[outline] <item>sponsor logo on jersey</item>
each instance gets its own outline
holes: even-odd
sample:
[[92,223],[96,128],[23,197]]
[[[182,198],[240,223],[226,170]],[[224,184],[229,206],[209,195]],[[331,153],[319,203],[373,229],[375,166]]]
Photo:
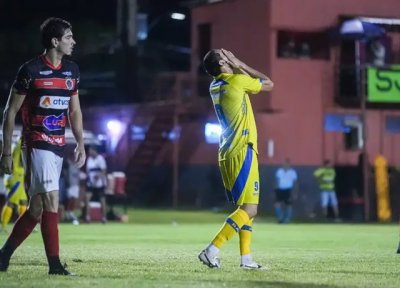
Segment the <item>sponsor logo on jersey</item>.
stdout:
[[[63,136],[49,136],[41,132],[41,140],[44,140],[44,141],[54,145],[55,144],[59,145],[63,145],[65,141]],[[39,140],[40,140],[40,139],[36,139]],[[36,140],[35,138],[34,140]]]
[[66,71],[61,73],[64,75],[67,76],[72,76],[72,72],[70,71]]
[[69,101],[70,101],[69,97],[49,96],[42,96],[40,99],[40,106],[41,108],[54,109],[67,109],[69,105]]
[[68,90],[72,90],[74,85],[73,81],[71,81],[73,80],[69,78],[65,80],[65,83]]
[[45,133],[36,131],[32,131],[32,133],[30,137],[31,141],[44,141],[51,145],[64,146],[65,144],[65,136],[63,135],[48,135]]
[[49,75],[53,73],[53,71],[49,70],[45,70],[47,71],[40,71],[39,74],[42,75]]
[[51,104],[51,101],[49,96],[44,96],[46,97],[42,100],[41,98],[40,103],[40,107],[44,108],[48,108]]
[[66,123],[65,124],[64,113],[63,113],[58,116],[54,115],[50,115],[45,117],[42,122],[42,124],[47,130],[51,131],[55,131],[60,130],[64,128]]
[[72,91],[76,86],[76,81],[75,79],[67,78],[44,78],[40,79],[35,79],[34,82],[34,88],[37,89],[61,89],[68,90]]

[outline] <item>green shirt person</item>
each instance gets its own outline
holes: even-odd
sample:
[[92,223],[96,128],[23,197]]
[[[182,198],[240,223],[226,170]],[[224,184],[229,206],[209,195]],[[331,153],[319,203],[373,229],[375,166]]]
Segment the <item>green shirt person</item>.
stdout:
[[314,171],[314,175],[318,182],[321,195],[321,206],[323,210],[324,216],[327,217],[328,213],[328,208],[329,204],[332,206],[334,214],[335,220],[339,222],[339,215],[338,202],[335,189],[335,181],[336,175],[335,168],[331,164],[329,160],[324,160],[323,166],[319,168]]

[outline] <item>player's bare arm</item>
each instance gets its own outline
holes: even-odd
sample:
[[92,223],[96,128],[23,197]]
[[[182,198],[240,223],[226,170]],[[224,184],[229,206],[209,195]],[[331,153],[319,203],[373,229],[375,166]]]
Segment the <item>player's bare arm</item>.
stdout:
[[15,124],[15,119],[16,115],[23,103],[26,96],[18,94],[16,90],[12,89],[9,96],[4,112],[3,117],[3,123],[2,127],[3,131],[3,148],[1,157],[0,162],[0,170],[7,174],[11,174],[12,164],[11,150],[12,138],[14,128]]
[[262,86],[261,91],[271,91],[273,88],[273,83],[269,77],[255,69],[249,66],[245,63],[235,57],[233,53],[227,50],[223,49],[221,49],[222,53],[226,58],[228,62],[240,71],[241,71],[245,72],[241,74],[245,74],[251,76],[249,77],[257,78],[261,79],[263,85]]
[[69,105],[69,114],[68,112],[69,121],[73,134],[77,143],[77,145],[74,151],[74,156],[75,164],[77,168],[81,168],[84,164],[86,159],[83,137],[83,127],[82,114],[78,95],[71,97]]

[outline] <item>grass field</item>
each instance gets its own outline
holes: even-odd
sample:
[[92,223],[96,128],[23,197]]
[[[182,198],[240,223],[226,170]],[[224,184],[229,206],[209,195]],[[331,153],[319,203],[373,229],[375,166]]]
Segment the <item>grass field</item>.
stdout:
[[[0,287],[191,287],[302,287],[306,288],[325,287],[400,287],[400,255],[395,254],[399,233],[397,225],[316,224],[300,224],[280,225],[261,219],[254,226],[253,253],[257,261],[267,266],[268,270],[252,271],[244,271],[239,268],[238,238],[232,239],[221,252],[222,268],[218,270],[209,269],[198,261],[197,255],[214,234],[226,215],[203,212],[146,211],[137,210],[129,213],[130,224],[95,224],[74,226],[67,224],[60,224],[61,250],[62,259],[68,263],[70,270],[78,273],[79,277],[48,276],[44,251],[40,233],[33,233],[14,255],[8,272],[0,274]],[[6,236],[1,233],[0,240],[2,243]]]

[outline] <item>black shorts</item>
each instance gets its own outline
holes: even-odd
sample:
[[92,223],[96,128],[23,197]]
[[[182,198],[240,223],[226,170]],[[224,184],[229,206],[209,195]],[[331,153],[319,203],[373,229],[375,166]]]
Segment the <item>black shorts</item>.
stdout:
[[88,187],[88,192],[92,194],[91,199],[89,200],[95,201],[99,201],[100,199],[105,197],[105,187],[97,188],[92,187]]
[[282,202],[288,205],[292,204],[292,199],[291,195],[292,193],[292,189],[277,189],[279,188],[275,189],[276,197],[276,202]]

